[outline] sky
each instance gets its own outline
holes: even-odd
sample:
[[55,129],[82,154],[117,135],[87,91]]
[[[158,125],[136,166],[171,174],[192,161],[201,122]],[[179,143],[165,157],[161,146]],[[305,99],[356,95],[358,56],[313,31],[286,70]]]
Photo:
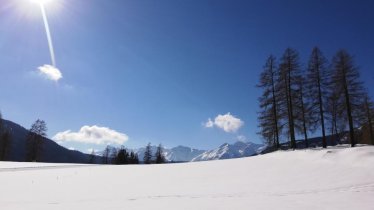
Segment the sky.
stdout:
[[31,0],[0,0],[0,109],[5,119],[11,120],[27,128],[37,119],[45,120],[48,127],[48,136],[63,146],[85,152],[91,149],[100,150],[108,144],[137,148],[145,145],[149,142],[170,147],[181,145],[202,149],[212,149],[226,142],[231,143],[240,140],[258,143],[262,142],[257,125],[258,99],[261,92],[256,86],[266,58],[271,54],[279,58],[288,46],[298,50],[304,68],[313,47],[318,45],[329,61],[337,50],[345,49],[355,56],[355,62],[360,68],[362,79],[373,97],[374,71],[374,26],[374,1],[318,0],[303,1],[295,0],[234,0],[230,1],[212,0],[110,0],[48,0],[44,5],[53,43],[55,63],[51,61],[50,49],[40,6]]

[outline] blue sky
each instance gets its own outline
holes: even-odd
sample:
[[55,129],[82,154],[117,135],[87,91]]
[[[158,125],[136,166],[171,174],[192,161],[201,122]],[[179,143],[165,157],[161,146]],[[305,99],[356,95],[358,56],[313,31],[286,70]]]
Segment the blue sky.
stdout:
[[[71,138],[82,138],[78,132],[85,125],[88,132],[103,132],[125,142],[125,146],[132,148],[143,146],[148,142],[155,144],[161,143],[168,147],[182,145],[206,149],[215,147],[225,142],[234,142],[239,138],[261,143],[257,127],[258,98],[260,91],[255,87],[266,58],[271,52],[279,58],[286,47],[296,48],[300,53],[304,66],[313,47],[318,45],[329,59],[339,49],[344,48],[356,56],[356,62],[361,69],[363,79],[369,89],[374,83],[374,52],[373,1],[316,0],[312,1],[286,0],[251,1],[164,0],[159,1],[149,0],[134,1],[122,0],[50,0],[45,6],[51,30],[57,65],[63,76],[57,83],[41,76],[37,68],[51,62],[42,16],[38,5],[25,0],[1,0],[0,8],[0,108],[5,118],[18,123],[27,128],[39,117],[48,123],[48,136],[52,138],[58,133],[64,131]],[[62,141],[62,145],[85,151],[89,148],[102,149],[108,142],[100,140],[98,145],[91,141]],[[237,126],[232,129],[226,129],[220,124],[212,121],[219,115],[223,121],[228,120]],[[212,123],[211,129],[204,126],[210,117]]]

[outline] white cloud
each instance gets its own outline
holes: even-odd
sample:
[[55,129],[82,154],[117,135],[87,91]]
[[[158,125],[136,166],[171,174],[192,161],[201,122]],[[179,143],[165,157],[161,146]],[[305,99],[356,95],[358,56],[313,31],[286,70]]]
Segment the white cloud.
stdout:
[[71,150],[75,150],[75,148],[74,147],[70,147],[67,149]]
[[214,126],[214,122],[210,119],[212,118],[207,119],[209,120],[203,125],[208,128],[212,128]]
[[95,125],[93,126],[84,126],[77,132],[73,132],[70,130],[65,131],[57,133],[53,138],[53,140],[62,142],[65,141],[71,141],[84,143],[99,144],[97,145],[104,144],[122,144],[128,140],[128,136],[126,134],[118,132],[109,128],[105,127],[100,127]]
[[238,142],[239,141],[245,142],[247,140],[246,136],[242,135],[238,135],[237,138]]
[[209,118],[207,122],[203,125],[208,128],[217,127],[229,133],[233,133],[240,129],[244,124],[244,123],[241,119],[237,118],[229,113],[222,115],[220,114],[215,117],[214,121],[213,121]]
[[56,81],[60,80],[62,78],[62,74],[60,70],[53,66],[45,64],[45,65],[38,67],[39,73],[47,79],[51,80]]

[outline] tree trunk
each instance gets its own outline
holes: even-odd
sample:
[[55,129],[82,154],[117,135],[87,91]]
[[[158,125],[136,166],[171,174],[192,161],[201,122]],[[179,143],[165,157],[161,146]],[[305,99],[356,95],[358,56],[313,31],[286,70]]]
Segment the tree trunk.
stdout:
[[325,148],[327,147],[327,143],[325,131],[324,116],[323,103],[321,87],[321,77],[319,72],[319,68],[317,65],[318,77],[318,91],[319,101],[320,117],[322,129],[322,140],[323,148]]
[[294,123],[293,106],[291,83],[291,70],[290,61],[288,61],[288,81],[287,87],[288,91],[289,103],[289,124],[290,128],[291,142],[291,147],[294,149],[296,149],[296,143],[295,136]]
[[[279,134],[278,125],[277,108],[275,92],[274,74],[272,71],[272,91],[273,105],[273,109],[274,119],[276,136],[275,140],[276,140],[275,144],[277,149],[279,149]],[[273,69],[273,63],[271,63],[271,69]]]
[[351,107],[349,95],[349,92],[346,79],[346,75],[344,75],[344,86],[345,98],[347,109],[346,108],[349,124],[349,130],[350,135],[351,147],[355,147],[356,143],[355,139],[355,135],[353,121]]

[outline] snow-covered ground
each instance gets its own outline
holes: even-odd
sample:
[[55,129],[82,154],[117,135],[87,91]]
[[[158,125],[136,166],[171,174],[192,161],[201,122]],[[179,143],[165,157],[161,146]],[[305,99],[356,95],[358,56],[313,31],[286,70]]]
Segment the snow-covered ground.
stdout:
[[70,209],[88,209],[92,210],[101,209],[142,209],[185,210],[212,209],[216,210],[265,209],[330,209],[374,209],[374,147],[370,146],[353,148],[336,148],[293,151],[282,151],[254,157],[226,160],[158,165],[94,166],[79,166],[68,164],[0,163],[0,186],[1,190],[0,203],[0,210],[15,209],[33,209],[37,210]]

